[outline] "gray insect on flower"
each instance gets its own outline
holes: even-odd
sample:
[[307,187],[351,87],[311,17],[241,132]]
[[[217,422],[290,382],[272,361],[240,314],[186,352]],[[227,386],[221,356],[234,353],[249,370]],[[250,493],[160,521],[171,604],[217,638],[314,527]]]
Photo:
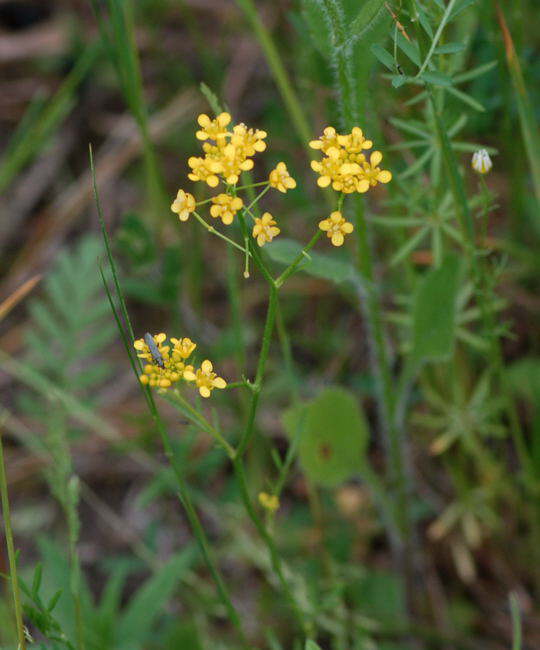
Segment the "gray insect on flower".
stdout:
[[161,368],[164,368],[164,364],[163,357],[156,344],[152,335],[147,332],[144,336],[144,340],[148,346],[153,362]]

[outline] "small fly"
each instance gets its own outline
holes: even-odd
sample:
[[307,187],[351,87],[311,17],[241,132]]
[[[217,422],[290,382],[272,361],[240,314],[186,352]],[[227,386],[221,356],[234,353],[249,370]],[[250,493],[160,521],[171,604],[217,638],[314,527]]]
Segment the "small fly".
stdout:
[[144,338],[145,341],[148,346],[153,362],[161,368],[165,368],[164,367],[163,357],[156,344],[153,337],[150,333],[145,333]]

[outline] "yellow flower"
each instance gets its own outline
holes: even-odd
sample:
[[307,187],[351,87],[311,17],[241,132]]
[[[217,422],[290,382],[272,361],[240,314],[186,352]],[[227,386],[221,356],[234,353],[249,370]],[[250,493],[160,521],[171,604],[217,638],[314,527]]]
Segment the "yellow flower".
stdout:
[[475,152],[472,157],[471,164],[473,170],[480,174],[487,174],[491,170],[493,165],[490,157],[488,153],[484,148]]
[[277,495],[271,495],[265,492],[260,492],[258,496],[259,501],[262,506],[266,509],[273,513],[279,508],[280,504],[279,499]]
[[331,239],[332,244],[335,246],[341,246],[344,242],[344,236],[353,232],[354,228],[353,224],[347,222],[339,211],[335,211],[331,213],[330,217],[324,220],[319,223],[319,228],[323,231],[327,232],[327,236]]
[[289,189],[294,189],[296,186],[296,182],[290,175],[284,162],[279,162],[274,170],[271,171],[269,177],[269,182],[270,186],[284,193]]
[[257,152],[263,152],[266,148],[266,144],[263,140],[268,135],[265,131],[257,129],[248,129],[246,125],[242,123],[233,127],[233,132],[231,138],[231,143],[236,147],[242,151],[244,156],[249,157],[253,156]]
[[253,237],[256,238],[259,246],[263,246],[267,242],[271,242],[275,236],[276,236],[280,233],[280,229],[276,226],[276,222],[270,213],[268,212],[263,214],[262,218],[255,218],[255,225],[252,232]]
[[337,136],[338,143],[344,147],[349,153],[360,153],[364,149],[370,149],[373,145],[372,140],[366,140],[361,129],[354,126],[350,134],[342,135]]
[[310,147],[317,150],[321,150],[326,153],[328,149],[333,148],[338,146],[338,136],[334,127],[329,126],[324,129],[323,134],[320,139],[311,141],[309,144]]
[[195,199],[193,195],[181,189],[178,192],[176,197],[171,206],[171,210],[176,213],[181,221],[187,221],[191,213],[195,211],[196,203]]
[[192,382],[195,378],[193,366],[184,364],[183,362],[174,362],[168,360],[164,369],[154,364],[145,364],[144,371],[139,378],[143,384],[164,389],[169,387],[181,379]]
[[204,114],[199,115],[198,120],[197,120],[202,129],[196,132],[196,137],[200,140],[214,139],[218,141],[225,137],[228,132],[227,127],[231,120],[231,114],[222,111],[213,121],[208,115]]
[[364,163],[364,173],[371,186],[375,186],[378,182],[383,183],[387,183],[392,179],[392,175],[390,171],[380,169],[377,165],[381,162],[383,157],[381,152],[377,151],[371,152],[369,163]]
[[370,162],[366,162],[366,157],[363,151],[372,147],[373,143],[365,138],[363,132],[359,127],[354,127],[348,134],[338,134],[333,127],[326,127],[320,139],[310,142],[310,147],[322,151],[324,156],[321,160],[312,161],[311,168],[320,175],[317,182],[320,187],[327,187],[331,185],[334,190],[348,194],[354,192],[363,193],[378,183],[388,183],[392,177],[390,171],[382,170],[378,167],[383,155],[378,151],[371,154]]
[[[144,338],[134,341],[134,347],[137,351],[137,357],[150,361],[153,359],[150,349]],[[168,358],[170,346],[166,345],[162,345],[166,342],[167,335],[164,333],[160,333],[152,336],[154,342],[160,353],[164,359]]]
[[212,198],[212,204],[210,211],[211,216],[215,218],[221,218],[222,222],[227,225],[231,224],[237,211],[243,206],[243,200],[239,197],[232,196],[228,194],[222,193]]
[[193,366],[183,363],[191,354],[197,345],[187,338],[181,340],[170,338],[173,345],[172,353],[170,345],[165,345],[167,337],[165,333],[160,333],[151,337],[161,357],[158,362],[154,357],[145,339],[139,339],[134,342],[134,346],[137,351],[139,357],[147,361],[139,378],[142,384],[164,389],[181,380],[191,381],[195,380],[195,376]]
[[215,187],[218,185],[219,181],[217,174],[221,172],[222,166],[217,161],[213,161],[206,158],[196,157],[190,157],[188,160],[188,164],[192,171],[188,174],[188,178],[193,181],[203,180],[211,187]]
[[200,395],[206,398],[210,396],[213,389],[215,388],[222,389],[226,388],[226,383],[224,379],[218,376],[213,370],[213,365],[208,359],[202,362],[200,369],[199,367],[194,375],[194,379],[199,390]]
[[196,133],[197,138],[203,142],[204,157],[192,157],[187,161],[190,168],[189,179],[195,181],[204,181],[211,187],[217,187],[220,175],[229,186],[237,183],[242,172],[251,170],[254,164],[251,158],[255,153],[264,151],[266,147],[265,140],[267,133],[258,129],[250,129],[244,124],[235,125],[230,132],[228,128],[232,117],[227,113],[222,113],[212,120],[205,114],[199,115],[198,122],[201,127]]
[[188,338],[177,339],[171,337],[170,341],[173,345],[171,356],[176,361],[184,360],[188,358],[192,354],[196,347],[196,344]]

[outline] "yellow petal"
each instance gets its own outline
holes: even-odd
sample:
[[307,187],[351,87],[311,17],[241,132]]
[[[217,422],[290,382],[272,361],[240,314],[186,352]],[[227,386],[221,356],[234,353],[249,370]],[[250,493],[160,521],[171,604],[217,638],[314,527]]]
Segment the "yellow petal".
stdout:
[[383,170],[378,174],[377,179],[380,183],[387,183],[392,179],[392,175],[390,171],[386,170]]
[[204,360],[201,365],[202,370],[205,374],[209,374],[213,370],[213,366],[211,362],[208,360]]
[[375,151],[371,154],[370,159],[370,164],[373,166],[377,166],[381,161],[383,157],[381,152],[377,151]]
[[340,232],[335,232],[332,236],[331,240],[333,245],[336,246],[341,246],[344,242],[344,235]]

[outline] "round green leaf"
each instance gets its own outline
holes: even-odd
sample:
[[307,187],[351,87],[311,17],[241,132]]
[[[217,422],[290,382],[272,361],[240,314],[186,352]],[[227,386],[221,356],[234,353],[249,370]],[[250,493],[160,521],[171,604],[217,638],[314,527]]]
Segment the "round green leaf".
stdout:
[[318,484],[328,487],[333,487],[352,477],[360,471],[365,461],[365,456],[368,439],[368,430],[365,418],[354,395],[341,388],[327,388],[317,398],[308,404],[303,414],[303,424],[301,428],[298,451],[300,464],[307,477]]

